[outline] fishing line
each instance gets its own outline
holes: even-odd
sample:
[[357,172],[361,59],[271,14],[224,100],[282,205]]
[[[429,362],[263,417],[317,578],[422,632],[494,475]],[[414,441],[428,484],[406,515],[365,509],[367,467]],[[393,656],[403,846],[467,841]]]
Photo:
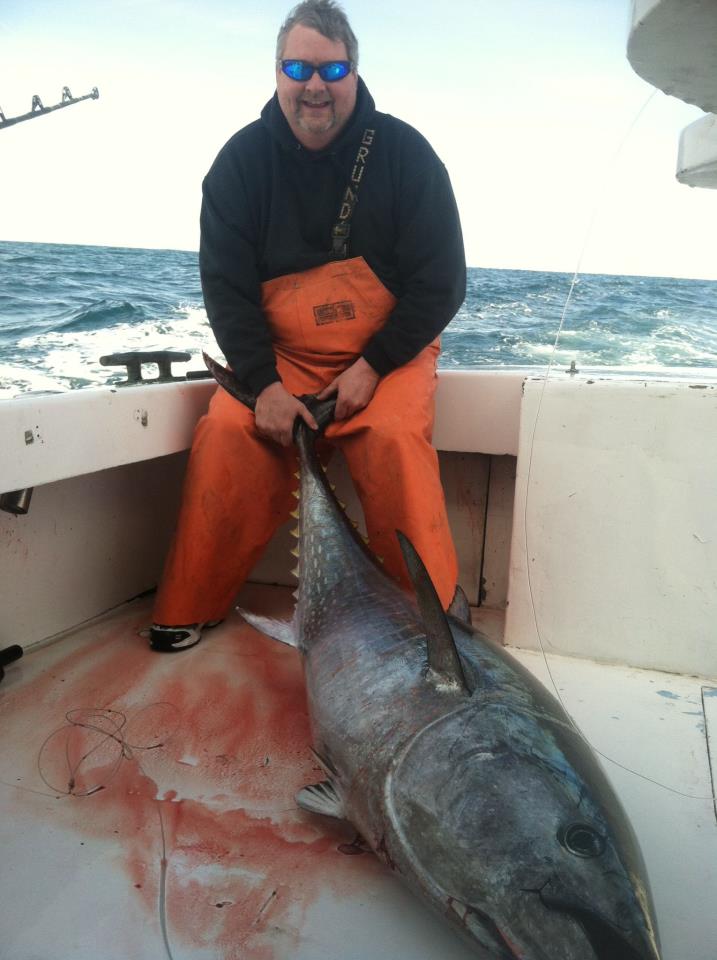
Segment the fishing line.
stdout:
[[[41,780],[54,793],[42,795],[57,797],[62,796],[86,797],[107,788],[118,773],[123,760],[134,759],[142,770],[136,751],[147,751],[160,748],[173,737],[179,726],[178,709],[171,703],[161,701],[142,708],[129,719],[127,715],[111,708],[75,708],[66,712],[64,724],[49,734],[42,743],[36,759],[36,767]],[[145,713],[163,708],[165,713],[169,710],[172,723],[162,733],[153,735],[147,743],[131,743],[128,738],[128,724],[138,724]],[[84,783],[83,767],[89,764],[96,752],[112,749],[115,754],[110,768],[96,784]],[[50,781],[49,776],[57,777],[61,774],[53,765],[60,754],[64,755],[64,780],[61,786]],[[73,748],[82,748],[78,756],[73,757]],[[82,735],[88,741],[85,745],[82,740]],[[78,787],[78,779],[82,785]]]
[[606,168],[606,174],[598,191],[563,308],[538,397],[538,402],[530,437],[525,499],[523,510],[523,523],[525,534],[525,548],[526,570],[531,612],[542,657],[557,698],[569,719],[571,726],[592,752],[619,768],[643,780],[681,797],[699,800],[712,800],[714,797],[685,793],[629,767],[598,749],[588,739],[577,724],[563,699],[552,671],[539,625],[531,574],[528,514],[530,498],[532,471],[537,430],[547,386],[555,363],[558,347],[566,318],[581,271],[585,253],[590,241],[598,214],[602,207],[606,191],[612,180],[619,157],[645,111],[658,93],[656,88],[638,110]]
[[163,943],[168,959],[169,960],[174,960],[173,954],[170,945],[166,911],[167,852],[164,822],[161,805],[162,800],[156,799],[156,808],[159,820],[161,839],[161,846],[162,852],[160,860],[160,873],[158,899],[158,912]]
[[[125,713],[109,708],[76,708],[67,712],[65,716],[65,725],[49,735],[43,743],[37,758],[37,766],[40,777],[47,786],[56,791],[54,796],[88,797],[107,787],[117,774],[123,759],[134,759],[138,770],[144,777],[148,776],[136,752],[161,748],[173,737],[179,726],[179,712],[173,704],[160,700],[139,710],[129,721],[137,723],[140,716],[159,707],[168,708],[175,714],[176,724],[162,735],[154,734],[147,743],[130,743],[127,737],[128,718]],[[72,758],[70,746],[70,736],[66,736],[64,754],[69,778],[67,788],[56,788],[50,781],[43,768],[43,754],[58,734],[63,735],[74,732],[78,729],[97,735],[99,739],[94,745],[88,745],[77,759]],[[158,914],[163,944],[168,960],[174,960],[170,943],[166,912],[167,860],[167,849],[165,827],[160,798],[155,798],[156,810],[159,820],[161,847],[158,900]],[[117,757],[108,775],[103,778],[102,782],[87,789],[77,790],[76,784],[81,768],[99,750],[105,747],[110,740],[117,746]]]

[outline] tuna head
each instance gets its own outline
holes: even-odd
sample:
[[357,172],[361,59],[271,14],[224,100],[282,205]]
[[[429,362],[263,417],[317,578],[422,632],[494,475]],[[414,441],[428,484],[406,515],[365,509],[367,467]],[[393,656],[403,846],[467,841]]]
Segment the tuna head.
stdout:
[[448,715],[423,729],[400,756],[388,786],[388,808],[404,857],[401,868],[432,901],[483,948],[482,956],[513,960],[659,960],[660,954],[639,850],[627,820],[604,776],[575,733],[553,718],[490,699],[478,708],[472,706]]

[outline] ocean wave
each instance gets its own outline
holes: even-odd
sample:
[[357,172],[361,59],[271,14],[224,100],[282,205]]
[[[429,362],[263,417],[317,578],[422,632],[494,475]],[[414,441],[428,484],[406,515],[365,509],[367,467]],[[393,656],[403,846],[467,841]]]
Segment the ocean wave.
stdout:
[[0,364],[0,399],[10,399],[22,394],[43,392],[48,393],[68,392],[71,388],[68,384],[49,375],[26,365],[12,364]]
[[[220,355],[202,304],[196,253],[0,243],[0,258],[13,269],[4,271],[0,291],[0,396],[41,389],[67,389],[116,381],[122,375],[99,364],[99,356],[118,351],[169,349],[190,351],[194,359],[184,367],[199,368],[201,349]],[[660,369],[717,366],[717,282],[589,275],[581,276],[566,307],[573,275],[512,270],[469,269],[466,299],[452,324],[443,332],[441,368],[563,365],[625,367]],[[564,324],[556,345],[555,338],[562,319]]]
[[67,317],[60,316],[55,319],[54,328],[59,331],[67,332],[104,328],[124,323],[141,322],[150,318],[145,307],[128,301],[99,300],[78,310],[73,310]]
[[17,264],[28,263],[34,263],[37,259],[34,257],[25,255],[5,254],[0,254],[0,260],[7,263],[13,263]]
[[202,307],[178,306],[174,309],[172,322],[145,321],[141,323],[122,323],[90,329],[81,327],[71,330],[49,330],[21,341],[18,345],[20,355],[34,357],[41,365],[43,372],[64,389],[76,389],[84,386],[113,384],[125,378],[124,371],[100,365],[100,357],[117,352],[171,350],[190,352],[192,358],[189,362],[172,365],[178,375],[190,369],[202,369],[201,352],[206,350],[221,358]]

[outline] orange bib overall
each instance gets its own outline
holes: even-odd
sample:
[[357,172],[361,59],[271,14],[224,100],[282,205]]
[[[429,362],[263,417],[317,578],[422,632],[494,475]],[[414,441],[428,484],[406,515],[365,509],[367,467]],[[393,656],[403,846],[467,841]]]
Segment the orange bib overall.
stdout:
[[[219,387],[195,430],[177,529],[157,595],[153,617],[155,624],[183,625],[226,617],[237,593],[277,528],[286,521],[294,505],[296,453],[263,438],[256,433],[253,413]],[[384,559],[386,571],[406,588],[409,582],[394,530],[401,529],[412,541],[427,566],[444,607],[451,603],[457,580],[457,560],[448,524],[436,453],[431,444],[438,345],[436,340],[409,362],[381,379],[368,406],[347,420],[332,423],[325,433],[329,443],[343,452],[364,511],[371,549]],[[279,374],[287,391],[297,395],[317,393],[358,358],[369,339],[384,325],[396,301],[360,256],[268,281],[262,285],[262,308],[270,326]]]

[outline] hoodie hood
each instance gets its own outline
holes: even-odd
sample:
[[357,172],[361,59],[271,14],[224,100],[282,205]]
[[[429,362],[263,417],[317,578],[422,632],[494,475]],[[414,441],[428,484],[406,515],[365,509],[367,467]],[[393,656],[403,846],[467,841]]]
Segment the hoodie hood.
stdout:
[[306,154],[317,158],[336,153],[349,143],[353,143],[361,137],[366,126],[372,122],[375,115],[375,103],[365,83],[359,75],[358,79],[356,104],[351,117],[335,139],[323,150],[314,151],[306,150],[295,137],[282,111],[276,91],[261,112],[261,120],[272,136],[284,149],[292,151],[303,150]]
[[359,76],[354,110],[335,138],[322,152],[305,149],[294,136],[275,95],[265,106],[260,117],[233,135],[221,150],[204,181],[201,227],[200,267],[205,304],[218,344],[238,377],[256,394],[279,378],[271,335],[262,307],[261,284],[323,265],[332,259],[332,234],[366,128],[376,131],[351,223],[349,256],[362,257],[381,282],[400,302],[363,351],[364,358],[382,376],[408,361],[435,338],[457,310],[465,295],[465,264],[457,209],[446,170],[425,138],[402,120],[376,111],[373,99]]

